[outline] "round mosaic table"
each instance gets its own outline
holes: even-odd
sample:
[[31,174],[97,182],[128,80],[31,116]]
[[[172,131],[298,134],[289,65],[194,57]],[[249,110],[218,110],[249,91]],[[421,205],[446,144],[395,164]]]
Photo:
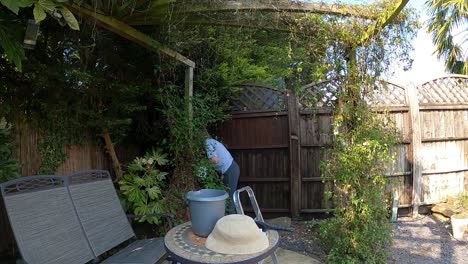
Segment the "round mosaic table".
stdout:
[[176,226],[167,233],[164,239],[165,247],[171,259],[181,263],[189,263],[208,264],[215,263],[219,264],[238,263],[256,263],[266,258],[274,253],[279,243],[279,235],[277,231],[272,230],[268,230],[267,234],[269,242],[269,247],[263,251],[255,254],[237,255],[224,254],[215,252],[207,249],[204,245],[206,238],[200,237],[194,234],[191,229],[191,222],[186,222],[186,223]]

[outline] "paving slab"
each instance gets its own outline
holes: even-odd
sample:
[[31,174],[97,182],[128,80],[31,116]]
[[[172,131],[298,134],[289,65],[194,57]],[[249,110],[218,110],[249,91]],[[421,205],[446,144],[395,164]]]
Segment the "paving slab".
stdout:
[[[311,257],[294,252],[286,249],[280,248],[278,248],[276,252],[278,259],[280,264],[318,264],[323,263],[318,260]],[[264,264],[269,264],[273,263],[270,256],[264,262]]]
[[[323,263],[318,260],[311,257],[300,254],[286,249],[278,248],[276,251],[277,256],[279,261],[279,264],[319,264]],[[273,262],[270,256],[268,258],[264,260],[264,264],[272,264]],[[171,264],[171,263],[167,261],[163,261],[162,264]],[[177,263],[172,263],[175,264]]]

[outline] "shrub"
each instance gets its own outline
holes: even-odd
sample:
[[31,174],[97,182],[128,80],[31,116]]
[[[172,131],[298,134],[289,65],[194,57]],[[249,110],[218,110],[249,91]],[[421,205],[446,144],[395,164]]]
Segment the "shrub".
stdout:
[[[163,154],[161,150],[151,150],[142,157],[138,157],[127,166],[128,173],[124,175],[123,179],[119,181],[122,201],[126,209],[130,212],[136,215],[146,215],[156,213],[168,213],[170,208],[168,208],[167,203],[163,195],[163,190],[165,189],[167,172],[163,172],[156,167],[168,164],[167,155]],[[160,217],[147,217],[139,220],[141,222],[145,221],[152,224],[160,224]]]
[[324,248],[328,253],[328,261],[332,263],[385,263],[386,259],[385,246],[391,242],[391,228],[388,218],[388,212],[384,189],[386,184],[385,173],[392,158],[390,154],[391,147],[397,143],[397,134],[390,121],[386,118],[379,117],[370,111],[366,106],[358,107],[351,105],[346,106],[342,115],[337,117],[338,126],[341,132],[336,133],[335,143],[326,162],[322,164],[324,179],[328,180],[328,189],[326,196],[333,199],[336,210],[333,218],[325,221],[321,224],[321,240]]
[[215,164],[211,163],[208,159],[201,159],[199,162],[194,165],[194,171],[198,182],[201,184],[203,188],[208,189],[215,189],[226,190],[227,192],[228,187],[225,185],[223,183],[220,176],[217,173],[215,169]]

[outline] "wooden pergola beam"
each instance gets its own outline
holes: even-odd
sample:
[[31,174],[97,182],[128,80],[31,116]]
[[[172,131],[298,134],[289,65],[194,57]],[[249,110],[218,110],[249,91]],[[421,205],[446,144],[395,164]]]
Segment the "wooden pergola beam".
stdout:
[[160,43],[149,36],[141,32],[127,24],[119,20],[112,17],[101,14],[83,7],[74,4],[68,6],[71,11],[76,14],[93,19],[96,23],[99,26],[125,38],[149,50],[156,52],[160,52],[188,66],[188,67],[195,68],[195,63],[189,59],[177,52],[169,48],[165,47]]
[[254,11],[277,12],[300,13],[311,13],[344,16],[350,16],[364,18],[371,18],[375,16],[362,6],[356,5],[350,5],[318,3],[292,2],[270,3],[264,3],[257,1],[227,1],[221,5],[208,5],[191,8],[182,11],[193,13],[202,12],[245,12]]
[[[376,19],[375,13],[361,5],[337,4],[296,2],[284,1],[222,1],[211,0],[207,1],[197,1],[196,4],[173,3],[175,8],[172,15],[175,16],[187,16],[200,14],[217,13],[231,13],[235,14],[253,12],[278,13],[304,13],[352,17],[366,19]],[[123,19],[130,25],[151,25],[160,23],[160,18],[167,10],[162,9],[159,5],[155,7],[151,7],[143,13],[136,13],[133,15],[128,15]]]

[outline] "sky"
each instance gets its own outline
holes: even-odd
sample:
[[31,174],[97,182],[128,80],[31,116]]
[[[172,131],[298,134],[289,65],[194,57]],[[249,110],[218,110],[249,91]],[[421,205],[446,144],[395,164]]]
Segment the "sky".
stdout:
[[437,59],[437,56],[433,54],[436,49],[432,42],[431,35],[427,31],[426,23],[428,19],[427,11],[424,6],[425,0],[410,0],[409,5],[419,10],[420,20],[422,27],[418,32],[417,36],[413,41],[413,47],[415,48],[411,55],[414,61],[411,70],[405,72],[403,69],[396,68],[394,76],[390,77],[389,80],[399,84],[406,85],[410,83],[416,84],[420,84],[438,77],[445,75],[445,69],[443,61]]
[[[419,30],[416,37],[412,42],[415,49],[411,54],[411,56],[414,61],[412,67],[409,71],[404,71],[403,68],[393,68],[396,74],[387,77],[388,80],[401,85],[407,85],[411,83],[416,84],[421,84],[425,82],[442,76],[446,74],[443,61],[438,60],[436,55],[433,54],[436,49],[432,42],[430,34],[426,32],[427,30],[426,23],[427,25],[428,15],[424,4],[426,0],[410,0],[407,6],[413,6],[418,12],[420,17],[419,20],[422,26]],[[374,1],[356,0],[341,0],[342,3],[355,3],[362,4],[375,2]],[[324,2],[336,2],[336,0],[321,0]],[[386,0],[390,2],[395,0]],[[468,47],[464,49],[468,51]]]

